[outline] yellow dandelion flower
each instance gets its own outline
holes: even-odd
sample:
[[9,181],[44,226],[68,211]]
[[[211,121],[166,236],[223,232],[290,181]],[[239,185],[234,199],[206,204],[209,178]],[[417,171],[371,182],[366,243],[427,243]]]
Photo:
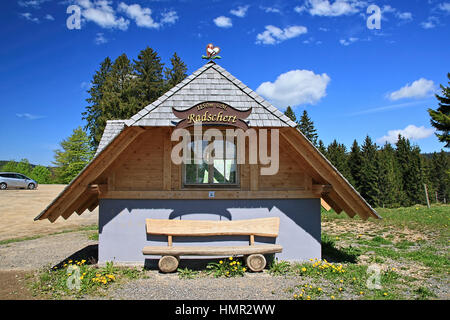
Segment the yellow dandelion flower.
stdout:
[[232,259],[233,261],[233,257],[229,257],[230,262]]
[[341,283],[345,282],[341,279],[340,282]]
[[362,291],[359,292],[361,296],[362,295],[365,293]]
[[304,267],[300,270],[303,272],[306,272],[307,269]]
[[310,300],[312,298],[309,296],[307,296],[307,300]]
[[384,292],[383,295],[386,296],[389,294],[386,292]]
[[243,270],[244,273],[247,269],[245,267],[241,270]]
[[221,260],[220,259],[219,264],[223,264],[223,261]]
[[334,300],[335,298],[335,296],[330,296],[332,297],[330,298]]
[[292,295],[295,297],[293,298],[297,298],[297,294]]
[[319,286],[318,291],[322,291],[322,287],[321,289]]

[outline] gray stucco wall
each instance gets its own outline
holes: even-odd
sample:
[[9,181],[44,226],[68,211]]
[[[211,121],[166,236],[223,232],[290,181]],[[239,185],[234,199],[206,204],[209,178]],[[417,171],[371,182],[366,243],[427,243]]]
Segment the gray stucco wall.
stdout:
[[[110,261],[121,263],[143,264],[148,259],[159,259],[155,256],[143,256],[142,248],[150,245],[167,245],[167,236],[150,236],[146,234],[145,223],[145,218],[168,219],[214,220],[237,220],[268,217],[280,217],[280,229],[278,239],[256,237],[255,242],[277,243],[283,245],[283,252],[276,255],[277,259],[302,261],[312,258],[321,258],[320,199],[295,199],[281,200],[277,199],[249,200],[116,200],[102,199],[100,203],[99,220],[99,263]],[[174,237],[174,245],[233,245],[248,244],[248,237],[225,237]],[[182,259],[192,259],[195,257],[182,257]]]

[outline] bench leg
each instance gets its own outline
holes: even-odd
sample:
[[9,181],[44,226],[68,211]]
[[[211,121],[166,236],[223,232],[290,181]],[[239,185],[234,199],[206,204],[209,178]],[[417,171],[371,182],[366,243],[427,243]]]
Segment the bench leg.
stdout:
[[262,271],[265,267],[266,265],[266,261],[265,257],[261,254],[253,254],[246,257],[246,264],[250,270],[251,270],[254,272],[258,272]]
[[162,256],[159,261],[158,264],[158,266],[161,272],[168,273],[176,271],[178,267],[179,261],[179,257],[171,256]]

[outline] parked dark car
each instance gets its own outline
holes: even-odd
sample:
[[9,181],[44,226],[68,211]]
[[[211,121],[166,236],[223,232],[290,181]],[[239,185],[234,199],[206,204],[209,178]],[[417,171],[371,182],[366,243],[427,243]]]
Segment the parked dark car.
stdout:
[[36,189],[38,186],[37,182],[35,180],[31,179],[24,175],[19,173],[7,172],[0,172],[0,190],[3,190],[11,188],[24,188],[32,190],[32,189]]

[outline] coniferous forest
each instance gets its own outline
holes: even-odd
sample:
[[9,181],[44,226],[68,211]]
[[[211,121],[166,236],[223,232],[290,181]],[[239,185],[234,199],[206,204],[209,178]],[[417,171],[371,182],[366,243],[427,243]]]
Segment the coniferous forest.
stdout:
[[326,147],[322,140],[318,140],[318,136],[313,122],[304,109],[301,119],[297,120],[294,112],[290,106],[284,113],[299,125],[297,126],[302,132],[317,148],[343,175],[366,200],[372,207],[385,207],[390,208],[411,206],[417,204],[426,204],[425,185],[430,203],[442,202],[448,202],[450,197],[450,154],[443,151],[430,154],[421,154],[420,148],[412,143],[406,138],[399,135],[398,140],[394,145],[389,143],[379,146],[368,136],[361,142],[354,140],[350,149],[335,139]]

